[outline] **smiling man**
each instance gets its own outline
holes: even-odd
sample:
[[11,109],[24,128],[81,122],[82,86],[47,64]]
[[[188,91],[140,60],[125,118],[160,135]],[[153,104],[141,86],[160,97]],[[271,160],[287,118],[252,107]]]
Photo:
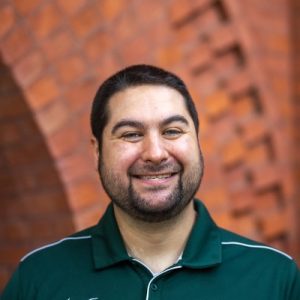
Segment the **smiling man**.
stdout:
[[2,296],[2,300],[81,299],[97,299],[101,300],[128,299],[190,299],[220,299],[293,300],[300,299],[300,276],[296,264],[288,254],[242,237],[218,227],[211,218],[203,203],[193,198],[201,182],[204,166],[198,139],[198,116],[192,99],[182,80],[172,73],[153,66],[137,65],[120,71],[108,79],[100,86],[93,103],[91,118],[96,165],[104,188],[112,201],[106,212],[97,225],[34,251],[24,257]]

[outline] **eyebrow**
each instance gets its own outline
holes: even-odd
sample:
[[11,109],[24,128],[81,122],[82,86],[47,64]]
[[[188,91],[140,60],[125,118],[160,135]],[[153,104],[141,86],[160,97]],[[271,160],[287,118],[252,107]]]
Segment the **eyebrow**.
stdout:
[[[111,131],[112,134],[116,134],[115,133],[119,128],[124,127],[132,127],[140,129],[145,129],[145,125],[141,122],[136,120],[128,119],[122,119],[114,125]],[[180,122],[186,125],[189,125],[189,123],[187,119],[184,116],[180,115],[174,115],[164,119],[161,123],[160,121],[160,126],[165,126],[171,123],[176,122]]]
[[165,126],[171,123],[176,122],[180,122],[186,125],[190,125],[189,124],[188,120],[183,116],[181,115],[173,115],[175,116],[171,116],[161,122],[161,125],[164,126]]
[[112,129],[111,132],[113,135],[119,128],[124,127],[134,127],[140,129],[144,129],[145,126],[140,122],[135,120],[127,119],[123,119],[115,124]]

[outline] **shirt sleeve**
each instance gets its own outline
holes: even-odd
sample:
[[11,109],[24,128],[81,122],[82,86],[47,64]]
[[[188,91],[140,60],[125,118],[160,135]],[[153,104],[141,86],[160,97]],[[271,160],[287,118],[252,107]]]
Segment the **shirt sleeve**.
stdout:
[[20,288],[19,271],[19,267],[14,273],[6,286],[0,298],[2,300],[21,300],[21,299],[25,300],[20,295]]
[[299,300],[300,298],[300,271],[296,264],[297,263],[294,263],[290,275],[291,273],[290,287],[288,295],[287,300]]

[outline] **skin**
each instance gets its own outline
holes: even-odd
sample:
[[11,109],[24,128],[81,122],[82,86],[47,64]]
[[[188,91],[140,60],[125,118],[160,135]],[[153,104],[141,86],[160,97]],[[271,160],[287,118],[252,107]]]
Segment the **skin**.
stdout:
[[135,87],[131,87],[117,93],[112,96],[108,105],[109,120],[104,130],[102,148],[100,153],[95,140],[93,140],[100,175],[103,185],[113,202],[116,219],[125,243],[129,253],[143,261],[155,272],[161,271],[175,262],[182,252],[195,220],[195,214],[192,201],[193,197],[199,186],[202,177],[203,163],[197,136],[193,122],[185,106],[181,94],[169,87],[154,85],[142,85]]

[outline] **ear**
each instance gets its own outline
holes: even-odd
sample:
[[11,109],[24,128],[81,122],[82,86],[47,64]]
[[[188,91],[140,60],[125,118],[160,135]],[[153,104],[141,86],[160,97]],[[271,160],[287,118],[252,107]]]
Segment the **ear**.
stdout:
[[93,149],[94,161],[95,168],[98,172],[98,165],[100,157],[99,152],[99,145],[97,139],[95,137],[91,137],[91,144]]

